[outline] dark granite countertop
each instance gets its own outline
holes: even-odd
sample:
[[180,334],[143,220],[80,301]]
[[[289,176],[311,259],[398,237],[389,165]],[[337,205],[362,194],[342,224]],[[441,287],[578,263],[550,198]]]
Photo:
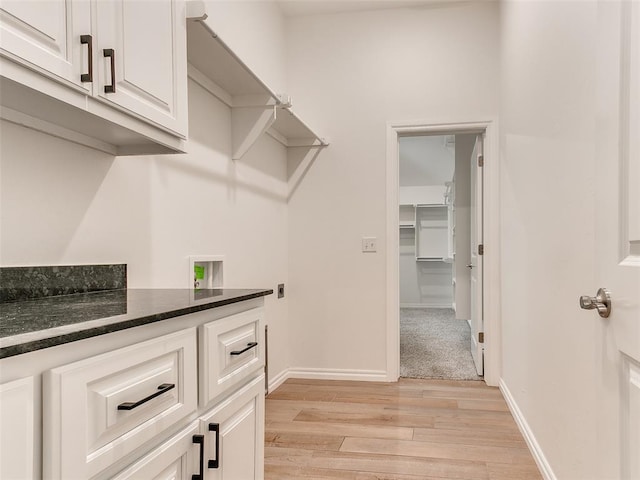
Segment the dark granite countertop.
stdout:
[[12,356],[163,320],[183,315],[272,294],[274,290],[256,289],[205,289],[201,290],[179,289],[119,289],[104,291],[54,296],[31,300],[4,303],[0,303],[0,358]]

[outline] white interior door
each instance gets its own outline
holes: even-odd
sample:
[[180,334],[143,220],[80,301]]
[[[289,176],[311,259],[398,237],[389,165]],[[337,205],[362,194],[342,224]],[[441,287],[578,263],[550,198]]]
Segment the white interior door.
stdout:
[[[599,405],[597,418],[599,450],[602,454],[600,478],[640,479],[640,1],[602,1],[598,6],[599,35],[597,100],[598,104],[598,120],[596,190],[596,203],[594,220],[596,225],[596,273],[594,289],[605,286],[611,293],[611,312],[609,318],[601,318],[593,311],[586,314],[585,322],[596,322],[602,340],[597,347],[597,359],[601,372],[597,379]],[[585,292],[591,296],[596,292]]]
[[483,256],[479,254],[479,247],[482,243],[482,208],[483,202],[482,183],[482,169],[479,165],[483,155],[483,136],[478,134],[470,161],[471,180],[470,210],[471,251],[469,268],[471,269],[470,276],[471,316],[470,320],[471,334],[471,352],[478,374],[483,376],[483,345],[480,341],[480,336],[483,331],[483,289],[482,260]]

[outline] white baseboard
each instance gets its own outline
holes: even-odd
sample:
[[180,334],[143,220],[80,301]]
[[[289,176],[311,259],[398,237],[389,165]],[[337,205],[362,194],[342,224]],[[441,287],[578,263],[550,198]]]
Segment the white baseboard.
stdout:
[[268,382],[268,391],[271,392],[275,390],[276,389],[289,378],[288,373],[289,375],[289,369],[285,369]]
[[372,381],[378,381],[383,382],[387,381],[387,371],[361,370],[332,369],[300,368],[293,368],[289,370],[289,378],[315,379],[334,380]]
[[499,387],[512,414],[527,444],[542,475],[545,480],[557,480],[555,475],[532,431],[517,404],[510,391],[502,378],[499,380]]
[[406,303],[404,304],[400,304],[400,308],[431,308],[446,309],[450,309],[452,308],[452,304],[422,304],[410,303]]
[[289,368],[281,372],[272,379],[269,383],[269,392],[273,391],[289,378],[304,379],[341,380],[363,381],[376,382],[389,382],[386,371],[368,370],[325,369],[315,368]]

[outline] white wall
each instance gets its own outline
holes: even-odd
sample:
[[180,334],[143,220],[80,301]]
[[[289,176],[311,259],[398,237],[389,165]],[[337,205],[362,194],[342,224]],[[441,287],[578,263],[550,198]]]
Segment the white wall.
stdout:
[[[292,364],[302,370],[339,373],[386,375],[386,273],[385,269],[386,195],[386,126],[388,121],[419,120],[436,122],[484,120],[498,114],[498,4],[482,2],[414,9],[403,9],[294,18],[288,21],[288,81],[298,111],[317,130],[331,139],[331,145],[318,156],[289,202],[289,260],[291,337],[293,342]],[[378,237],[377,254],[361,253],[361,236]]]
[[[0,163],[0,266],[105,263],[127,263],[129,288],[167,287],[171,288],[188,287],[188,255],[225,255],[224,280],[226,287],[275,289],[278,283],[288,284],[287,251],[287,169],[285,148],[266,134],[239,162],[230,160],[230,110],[194,82],[189,82],[189,153],[184,155],[127,157],[117,158],[6,122],[1,122]],[[272,15],[261,14],[263,29],[244,31],[248,20],[243,16],[223,18],[232,44],[243,35],[261,44],[266,49],[251,60],[273,51],[270,58],[283,57],[281,18],[272,16],[280,11],[271,3]],[[266,297],[266,310],[270,331],[270,377],[288,368],[287,296],[279,300],[273,295]],[[282,82],[284,69],[273,63],[263,76]]]
[[595,169],[594,140],[596,3],[592,1],[510,2],[503,3],[501,20],[502,70],[501,148],[502,258],[503,380],[521,411],[556,477],[564,479],[615,478],[599,472],[599,453],[596,449],[594,382],[597,377],[594,348],[601,341],[594,333],[595,319],[578,309],[578,296],[591,293],[594,277],[594,227],[597,223],[591,216],[593,210]]

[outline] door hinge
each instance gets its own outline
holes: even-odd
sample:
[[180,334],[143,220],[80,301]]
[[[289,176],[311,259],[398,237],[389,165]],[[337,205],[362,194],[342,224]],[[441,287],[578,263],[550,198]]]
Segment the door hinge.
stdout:
[[478,255],[484,255],[484,246],[483,244],[479,244],[478,247]]
[[483,155],[479,155],[478,158],[478,165],[479,167],[483,167],[484,165],[484,157]]
[[479,332],[478,335],[478,342],[482,344],[484,343],[484,332]]

